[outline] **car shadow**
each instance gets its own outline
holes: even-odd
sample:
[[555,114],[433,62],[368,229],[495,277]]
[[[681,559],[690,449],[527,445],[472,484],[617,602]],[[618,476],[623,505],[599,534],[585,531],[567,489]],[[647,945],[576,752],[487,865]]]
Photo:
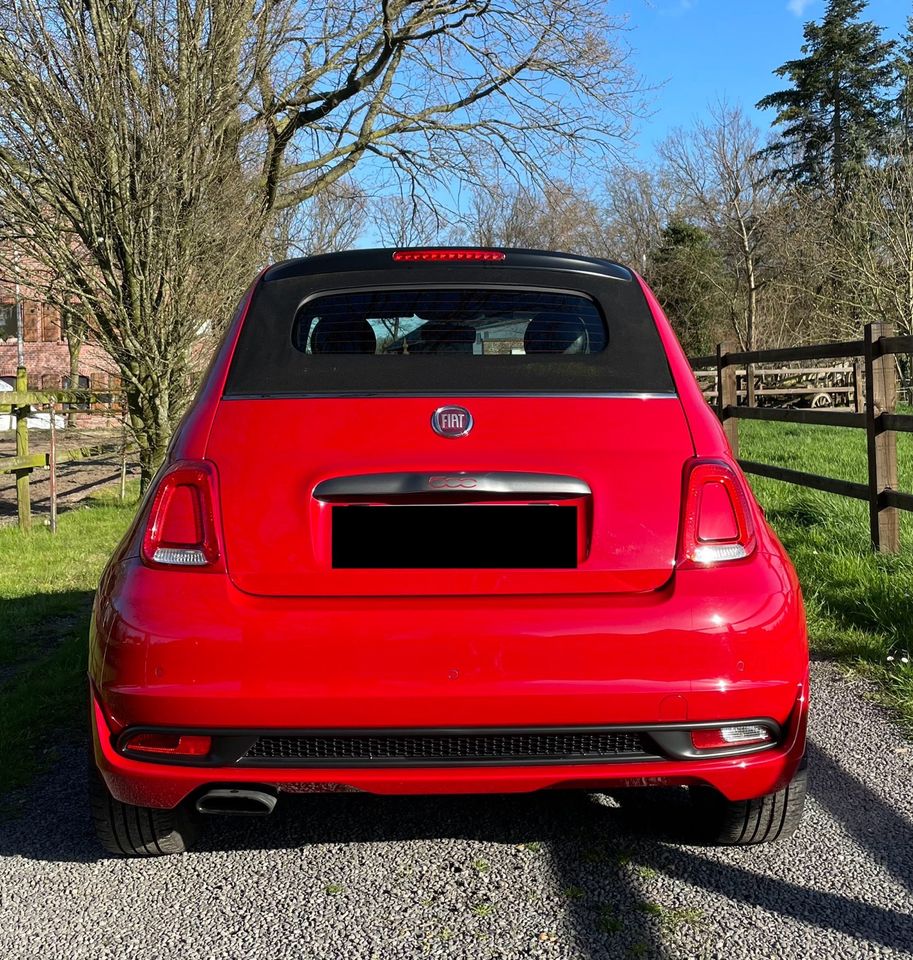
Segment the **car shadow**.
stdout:
[[[548,859],[549,888],[542,891],[554,904],[556,923],[569,920],[578,957],[616,957],[633,948],[633,955],[666,960],[660,932],[652,917],[637,910],[638,900],[626,868],[631,838],[619,811],[606,808],[595,820],[586,813],[594,803],[584,794],[546,792],[527,795],[388,797],[352,793],[283,795],[273,815],[266,817],[209,817],[194,850],[195,856],[249,850],[294,850],[330,845],[451,840],[520,847]],[[51,864],[94,864],[111,859],[98,845],[86,814],[86,770],[72,758],[85,756],[84,743],[66,749],[68,759],[29,791],[11,796],[14,814],[0,820],[0,857],[13,856]],[[587,894],[598,873],[598,898]],[[397,862],[390,862],[391,875]]]

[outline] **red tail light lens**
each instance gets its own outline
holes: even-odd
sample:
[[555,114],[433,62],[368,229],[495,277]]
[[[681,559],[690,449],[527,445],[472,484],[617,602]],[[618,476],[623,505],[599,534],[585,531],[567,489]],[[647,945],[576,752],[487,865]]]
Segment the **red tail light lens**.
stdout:
[[701,750],[710,750],[729,749],[759,745],[773,742],[774,738],[772,732],[766,727],[759,724],[741,724],[710,728],[705,728],[692,730],[691,737],[694,748]]
[[483,249],[418,249],[394,251],[393,258],[394,262],[489,262],[504,261],[507,257],[502,251]]
[[142,543],[142,558],[149,566],[171,568],[190,568],[216,570],[224,569],[220,552],[215,511],[217,485],[214,467],[208,461],[179,461],[167,470],[160,479],[153,498]]
[[208,755],[211,749],[212,742],[210,736],[144,732],[130,735],[121,748],[125,751],[158,755],[201,757]]
[[703,566],[746,558],[755,548],[755,534],[748,496],[744,483],[733,468],[724,461],[696,459],[690,462],[686,468],[686,476],[680,551],[680,562]]

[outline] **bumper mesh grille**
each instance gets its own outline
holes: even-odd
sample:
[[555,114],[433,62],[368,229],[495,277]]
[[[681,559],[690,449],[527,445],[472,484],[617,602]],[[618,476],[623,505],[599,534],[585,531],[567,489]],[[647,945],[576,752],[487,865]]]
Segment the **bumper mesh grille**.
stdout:
[[243,759],[254,761],[290,761],[326,764],[404,764],[500,762],[504,763],[590,761],[635,758],[649,756],[640,733],[620,731],[572,732],[552,732],[356,735],[315,735],[261,736],[248,750]]

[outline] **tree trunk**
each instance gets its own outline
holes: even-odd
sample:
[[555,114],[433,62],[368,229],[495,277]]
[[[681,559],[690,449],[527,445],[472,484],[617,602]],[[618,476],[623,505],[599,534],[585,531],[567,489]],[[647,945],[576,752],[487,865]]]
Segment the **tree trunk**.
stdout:
[[127,391],[129,415],[129,427],[137,444],[140,467],[140,494],[145,493],[165,457],[172,432],[169,416],[168,399],[167,393],[163,396],[152,391],[142,391],[132,388]]
[[[79,385],[79,360],[83,338],[73,330],[72,324],[68,324],[66,336],[69,355],[69,381],[70,389],[77,389]],[[76,425],[77,414],[72,404],[67,415],[67,426],[73,429]]]

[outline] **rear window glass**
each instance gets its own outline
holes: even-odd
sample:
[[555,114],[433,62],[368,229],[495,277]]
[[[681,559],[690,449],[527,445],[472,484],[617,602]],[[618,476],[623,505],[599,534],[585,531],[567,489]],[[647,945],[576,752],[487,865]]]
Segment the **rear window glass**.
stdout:
[[525,267],[421,267],[401,271],[385,268],[298,275],[286,270],[257,284],[235,348],[224,396],[238,398],[381,396],[493,396],[675,393],[666,356],[643,291],[637,283],[601,273]]
[[595,354],[605,350],[608,338],[605,322],[596,304],[584,297],[560,292],[483,289],[428,289],[363,291],[325,296],[309,301],[298,311],[293,331],[293,346],[307,354],[429,355],[500,356]]

